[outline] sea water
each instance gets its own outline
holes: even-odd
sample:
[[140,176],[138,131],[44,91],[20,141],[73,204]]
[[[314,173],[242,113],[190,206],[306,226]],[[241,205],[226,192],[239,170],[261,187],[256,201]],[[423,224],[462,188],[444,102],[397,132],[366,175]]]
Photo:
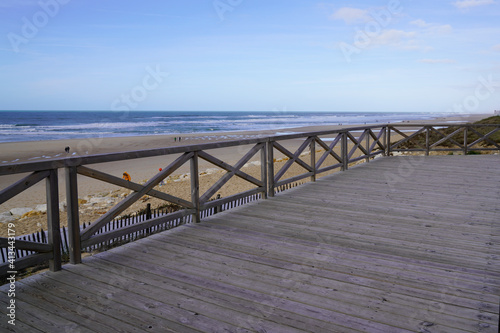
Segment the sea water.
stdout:
[[347,125],[396,122],[406,120],[423,120],[441,116],[434,113],[374,112],[293,112],[281,111],[259,112],[231,112],[215,111],[211,112],[161,111],[136,111],[132,112],[88,111],[0,111],[0,142],[9,142],[51,140],[97,137],[109,137],[199,133],[208,133],[213,134],[222,132],[272,130],[283,130],[305,126],[330,125]]

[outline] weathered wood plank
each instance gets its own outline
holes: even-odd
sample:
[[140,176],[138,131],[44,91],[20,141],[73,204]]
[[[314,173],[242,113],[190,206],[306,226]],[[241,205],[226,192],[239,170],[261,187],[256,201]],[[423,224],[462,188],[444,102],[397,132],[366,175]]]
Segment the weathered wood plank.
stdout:
[[[78,267],[78,275],[90,278],[97,281],[97,283],[114,284],[105,286],[107,290],[114,291],[115,296],[121,294],[125,291],[146,302],[161,302],[161,304],[169,306],[176,311],[180,315],[178,321],[182,321],[183,317],[190,315],[192,318],[188,326],[207,332],[234,331],[238,326],[248,330],[250,328],[246,322],[234,322],[232,319],[239,317],[243,314],[235,310],[235,305],[226,307],[212,302],[207,302],[208,304],[196,301],[196,298],[187,297],[178,291],[173,293],[168,286],[165,290],[162,284],[148,284],[139,276],[135,276],[140,282],[134,281],[133,273],[129,270],[125,270],[123,265],[116,268],[122,274],[111,274],[112,278],[110,282],[110,275],[106,274],[100,270],[96,270],[89,267]],[[284,332],[294,332],[297,331],[287,325],[277,325],[271,322],[266,325],[271,331]],[[128,277],[130,271],[132,278]],[[246,316],[249,314],[242,313]]]
[[[137,282],[144,282],[153,285],[162,285],[162,289],[166,289],[170,292],[178,293],[187,298],[194,298],[204,302],[216,304],[247,314],[246,322],[259,321],[255,314],[258,313],[264,313],[269,317],[286,317],[288,326],[311,331],[319,332],[325,329],[321,322],[313,323],[307,323],[301,320],[299,316],[295,313],[275,308],[270,304],[262,302],[263,296],[249,290],[219,283],[191,275],[187,279],[185,274],[177,269],[171,269],[153,264],[144,262],[134,267],[133,263],[138,263],[137,258],[129,261],[130,265],[127,269],[127,279],[131,279]],[[123,266],[117,262],[105,260],[94,260],[88,265],[95,269],[107,271],[111,273],[114,269],[121,269]],[[162,283],[168,277],[169,284]],[[147,269],[148,274],[144,274],[144,268]]]
[[[261,245],[267,248],[271,245],[265,243],[266,236],[274,238],[280,241],[280,246],[286,254],[288,251],[306,253],[316,250],[318,260],[337,260],[337,257],[349,260],[349,265],[355,266],[359,263],[368,263],[377,267],[382,266],[388,266],[395,268],[404,266],[411,267],[416,271],[421,272],[425,272],[437,275],[443,271],[450,272],[454,272],[455,276],[464,279],[485,281],[489,278],[492,284],[499,273],[475,269],[468,266],[455,266],[450,263],[440,263],[433,261],[411,258],[404,258],[398,255],[379,253],[374,254],[373,251],[342,247],[329,238],[325,237],[318,237],[316,241],[309,241],[302,239],[291,239],[285,236],[278,236],[238,226],[229,226],[225,224],[219,224],[215,221],[209,228],[215,228],[220,235],[237,232],[241,237],[246,245],[249,241],[254,245]],[[252,249],[245,248],[244,253],[250,253]],[[212,238],[205,237],[202,241],[212,240]],[[337,263],[344,266],[348,263],[342,262]],[[234,253],[235,257],[241,255],[241,253]],[[197,237],[190,233],[188,237]],[[220,245],[216,241],[215,245]],[[235,241],[240,240],[237,237]],[[261,246],[258,250],[262,250]]]
[[[500,287],[500,230],[498,204],[500,196],[499,156],[433,156],[421,159],[394,157],[375,160],[368,165],[357,166],[283,193],[267,200],[260,200],[205,219],[202,223],[185,225],[84,259],[82,265],[68,265],[59,273],[46,273],[23,280],[23,296],[19,299],[21,311],[20,324],[32,326],[31,313],[38,321],[40,312],[45,318],[38,327],[41,331],[51,331],[53,323],[68,325],[95,313],[95,326],[86,323],[81,327],[100,332],[106,326],[144,330],[157,328],[163,330],[216,332],[226,330],[234,332],[266,331],[271,332],[427,332],[498,332]],[[400,176],[396,187],[389,184],[385,172]],[[73,304],[78,304],[85,313],[75,311]]]
[[[279,288],[283,283],[283,279],[292,280],[291,285],[300,284],[300,291],[292,287],[293,294],[287,291],[287,298],[316,306],[320,304],[325,308],[345,313],[358,313],[363,312],[365,308],[371,306],[370,302],[363,304],[371,297],[367,295],[361,299],[357,294],[341,297],[341,292],[328,293],[324,288],[316,285],[317,276],[304,275],[304,280],[299,279],[295,280],[295,273],[288,271],[278,271],[273,268],[269,271],[266,266],[256,267],[255,262],[249,266],[252,270],[245,266],[245,262],[241,262],[238,258],[234,264],[224,258],[219,260],[213,259],[209,256],[205,256],[196,249],[193,253],[185,252],[180,248],[176,257],[178,262],[182,262],[189,257],[189,264],[182,267],[188,275],[196,274],[210,278],[213,272],[223,272],[230,275],[232,283],[242,286],[249,285],[262,292],[267,293]],[[410,321],[409,315],[396,306],[386,305],[375,314],[371,313],[371,319],[380,322],[397,322],[400,328],[410,329],[410,325],[406,327],[402,323]],[[151,252],[148,248],[142,250],[148,252],[148,258],[152,263],[160,261],[165,262],[161,257],[166,256],[172,256],[171,245],[162,242],[151,248]],[[453,321],[459,325],[467,325],[466,321],[462,322],[458,317]],[[165,252],[159,250],[164,247],[168,248]],[[418,310],[415,299],[413,307]],[[304,261],[304,269],[309,263]],[[231,267],[229,272],[225,267]]]
[[[80,325],[90,325],[92,329],[104,325],[113,325],[108,329],[125,332],[145,330],[172,332],[184,331],[189,332],[200,332],[180,323],[169,320],[162,315],[162,311],[167,312],[171,309],[164,308],[159,304],[147,299],[127,299],[125,294],[118,294],[106,289],[108,284],[118,284],[113,275],[108,275],[108,279],[103,284],[95,283],[96,291],[90,290],[86,283],[74,283],[75,276],[71,271],[62,272],[60,277],[50,276],[46,279],[37,279],[29,285],[36,289],[36,293],[41,294],[50,289],[50,295],[56,296],[62,300],[53,299],[55,303],[67,302],[70,308],[64,311],[76,311],[82,318],[78,321]],[[72,301],[77,303],[71,305]],[[103,332],[108,330],[99,330]]]
[[[268,283],[273,279],[279,284],[282,277],[276,269],[276,265],[280,265],[274,261],[272,268],[266,264],[256,265],[255,261],[261,261],[257,258],[252,258],[251,262],[243,260],[236,254],[230,256],[220,255],[219,247],[220,241],[210,248],[207,247],[203,252],[209,253],[209,256],[200,253],[200,249],[194,248],[184,244],[179,244],[176,249],[176,244],[168,244],[160,242],[154,247],[155,255],[161,256],[163,252],[158,249],[165,249],[167,254],[179,256],[183,255],[194,258],[189,264],[201,267],[210,267],[217,270],[224,269],[224,265],[233,267],[232,272],[233,274],[249,276],[259,276]],[[293,279],[299,281],[303,279],[309,283],[300,290],[314,294],[321,293],[321,288],[330,287],[335,284],[337,291],[331,297],[340,301],[350,303],[354,306],[364,306],[367,299],[381,299],[382,297],[380,290],[374,290],[366,288],[355,287],[351,285],[340,285],[339,281],[327,279],[322,279],[317,276],[312,280],[307,274],[289,271],[283,274],[287,274],[287,279]],[[400,306],[412,306],[415,310],[424,309],[428,306],[425,300],[398,294],[394,292],[391,295],[391,303],[385,305],[385,309],[380,311],[388,311],[399,316],[405,315],[399,311]],[[467,324],[467,320],[463,321],[459,318],[467,318],[475,315],[475,310],[454,306],[453,315],[448,315],[448,321],[453,319],[464,328]],[[319,270],[326,270],[327,268],[338,264],[330,261],[323,268],[315,267]],[[282,270],[288,268],[285,260],[281,259]],[[304,261],[302,265],[307,265],[311,262]],[[393,272],[387,271],[387,275]],[[292,252],[289,256],[293,256]]]
[[41,293],[39,289],[33,287],[29,284],[19,281],[16,287],[19,296],[18,299],[21,303],[27,301],[32,305],[43,309],[50,313],[50,316],[58,315],[73,322],[73,329],[80,329],[100,332],[125,331],[131,331],[138,330],[139,327],[125,324],[122,320],[117,320],[111,316],[93,311],[88,308],[86,309],[81,306],[81,302],[79,298],[75,298],[71,300],[61,297],[69,291],[64,289],[64,293],[58,293],[56,297],[53,293]]
[[[303,263],[312,263],[311,256],[318,257],[315,261],[314,267],[327,267],[331,262],[335,264],[335,271],[347,275],[357,272],[356,275],[371,279],[375,278],[390,281],[396,283],[416,278],[426,283],[425,287],[418,287],[438,291],[447,285],[441,283],[440,275],[453,275],[453,278],[460,276],[456,274],[450,274],[441,270],[435,270],[433,274],[420,273],[418,266],[414,264],[412,269],[407,268],[402,272],[397,274],[397,278],[392,276],[394,272],[401,268],[402,264],[396,262],[394,265],[376,265],[372,262],[373,258],[379,257],[378,253],[363,261],[359,259],[352,262],[345,262],[343,257],[341,262],[337,262],[335,254],[331,259],[318,254],[328,248],[328,242],[333,241],[327,238],[322,238],[322,244],[314,240],[309,239],[309,247],[315,249],[316,253],[309,253],[302,251],[294,250],[297,240],[291,239],[282,240],[283,244],[293,244],[293,246],[279,245],[276,249],[271,245],[252,240],[260,250],[266,249],[266,257],[271,257],[280,260],[290,261],[287,257],[293,258],[294,262]],[[461,287],[461,292],[465,293],[470,296],[478,296],[483,294],[484,290],[477,287],[477,282],[472,279],[468,279],[472,281],[458,279],[456,288]],[[252,253],[252,247],[228,241],[227,248],[240,252],[247,253]],[[221,235],[215,238],[199,237],[195,235],[191,236],[200,243],[209,242],[214,245],[223,241],[217,238],[219,237],[223,238],[224,233],[218,230]],[[482,279],[478,278],[474,280],[481,280],[481,286],[485,286],[494,294],[496,288],[494,276],[490,277],[490,281],[485,281],[484,275]],[[426,260],[420,259],[423,262],[435,262],[431,257]],[[366,249],[363,251],[374,253],[374,249]],[[328,261],[321,260],[318,258],[324,258]],[[364,268],[359,270],[358,265]],[[271,234],[270,237],[278,237]],[[250,241],[247,236],[247,243]],[[280,252],[280,247],[284,248]]]
[[[293,297],[289,297],[296,291],[288,285],[277,286],[263,282],[263,276],[255,276],[245,277],[245,274],[234,275],[235,267],[228,266],[224,269],[215,270],[203,268],[196,265],[188,264],[178,265],[168,260],[159,265],[162,269],[165,267],[169,269],[176,270],[183,273],[184,279],[190,283],[195,283],[192,278],[197,280],[202,279],[210,284],[222,279],[229,287],[234,286],[239,289],[245,289],[257,292],[256,302],[263,302],[277,308],[298,313],[307,313],[307,309],[312,309],[316,319],[310,324],[313,325],[319,320],[329,323],[324,329],[328,329],[332,324],[333,320],[338,327],[349,328],[356,331],[370,328],[375,332],[400,332],[405,331],[400,328],[389,325],[385,325],[361,318],[353,317],[348,313],[343,312],[336,309],[326,308],[311,305],[306,299],[314,295],[305,294]],[[131,262],[135,263],[135,267],[139,267],[147,263],[157,266],[158,261],[157,257],[158,251],[151,252],[145,247],[144,250],[149,255],[139,259],[129,251],[125,252],[121,252],[117,255],[113,255],[107,256],[102,259],[111,260],[126,265]],[[289,320],[286,317],[277,322],[286,327],[285,331],[293,329],[288,326]],[[265,329],[270,324],[267,320],[262,322],[259,321],[259,329]],[[241,316],[235,316],[233,319],[240,323]],[[302,315],[302,319],[308,321],[307,316]],[[245,313],[243,318],[248,319],[248,313]],[[293,299],[298,296],[300,299]],[[347,303],[346,307],[351,306]]]
[[[34,327],[33,331],[52,332],[69,332],[78,330],[85,333],[100,332],[96,330],[91,330],[85,327],[81,326],[76,322],[67,319],[63,316],[58,315],[54,315],[43,307],[39,307],[32,304],[35,300],[27,295],[21,295],[20,292],[16,298],[16,327],[18,322],[20,323],[20,327]],[[17,327],[12,331],[17,332],[30,332],[31,328],[26,331],[19,330]],[[1,309],[5,308],[4,302],[0,297]],[[41,294],[37,297],[43,297]]]

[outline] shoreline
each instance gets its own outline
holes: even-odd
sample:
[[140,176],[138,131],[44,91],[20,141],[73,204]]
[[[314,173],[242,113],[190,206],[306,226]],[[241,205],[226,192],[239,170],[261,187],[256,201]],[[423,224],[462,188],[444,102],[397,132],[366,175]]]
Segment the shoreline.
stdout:
[[[71,146],[70,154],[75,153],[72,149],[79,149],[84,152],[83,156],[93,154],[100,154],[200,144],[204,143],[228,141],[238,139],[268,136],[290,133],[299,133],[332,130],[343,128],[364,126],[364,124],[355,124],[347,126],[318,126],[296,127],[288,129],[257,131],[220,132],[202,136],[198,133],[179,135],[161,135],[103,138],[40,141],[28,142],[0,143],[0,150],[2,154],[0,162],[7,160],[9,155],[18,163],[30,161],[50,160],[63,156],[65,146]],[[143,182],[155,175],[159,168],[166,168],[179,154],[96,164],[89,167],[121,178],[123,172],[128,172],[132,177],[132,181],[139,183]],[[38,205],[45,203],[45,186],[43,181],[28,190],[0,205],[0,214],[9,211],[14,208],[28,208],[33,209]],[[78,175],[78,187],[79,199],[104,193],[109,194],[120,189],[120,187]],[[236,146],[234,147],[210,149],[208,153],[230,164],[234,164],[248,152],[247,146]],[[442,124],[459,122],[473,122],[491,115],[473,114],[416,121],[403,121],[404,124],[416,124],[437,123]],[[218,180],[222,174],[217,171],[217,167],[210,163],[200,160],[200,173],[205,173],[206,184]],[[25,176],[27,174],[17,174],[13,175],[0,176],[0,189],[4,189]],[[188,162],[174,172],[172,179],[178,178],[190,179],[186,176],[190,171]],[[283,141],[284,146],[292,151],[302,144],[302,139]],[[61,202],[66,201],[64,183],[62,180],[59,190]],[[238,193],[240,184],[224,194],[228,196],[232,190]],[[60,170],[59,175],[60,179],[64,179],[64,170]],[[177,184],[174,191],[181,191],[181,184]],[[261,159],[258,154],[248,162]],[[255,166],[254,172],[260,172],[260,167]],[[281,158],[278,152],[276,158]],[[17,222],[23,224],[23,219]],[[177,140],[180,135],[181,141]]]

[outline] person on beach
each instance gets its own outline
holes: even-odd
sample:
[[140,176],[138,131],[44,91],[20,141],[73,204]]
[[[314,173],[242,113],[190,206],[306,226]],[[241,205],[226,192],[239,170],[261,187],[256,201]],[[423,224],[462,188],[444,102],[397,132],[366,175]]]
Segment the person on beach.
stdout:
[[128,181],[131,181],[131,177],[126,171],[125,173],[124,171],[123,176],[122,178]]

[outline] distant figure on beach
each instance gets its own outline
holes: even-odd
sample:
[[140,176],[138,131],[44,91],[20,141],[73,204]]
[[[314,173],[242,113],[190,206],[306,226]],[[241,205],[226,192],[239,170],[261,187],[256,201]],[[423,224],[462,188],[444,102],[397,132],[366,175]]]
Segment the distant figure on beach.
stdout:
[[174,142],[178,141],[177,140],[177,137],[174,137]]
[[131,177],[126,171],[125,173],[124,171],[123,176],[122,178],[128,181],[131,181]]
[[66,147],[65,148],[65,152],[68,153],[69,153],[70,149],[70,147],[68,146]]
[[178,138],[180,143],[181,140],[181,137]]

